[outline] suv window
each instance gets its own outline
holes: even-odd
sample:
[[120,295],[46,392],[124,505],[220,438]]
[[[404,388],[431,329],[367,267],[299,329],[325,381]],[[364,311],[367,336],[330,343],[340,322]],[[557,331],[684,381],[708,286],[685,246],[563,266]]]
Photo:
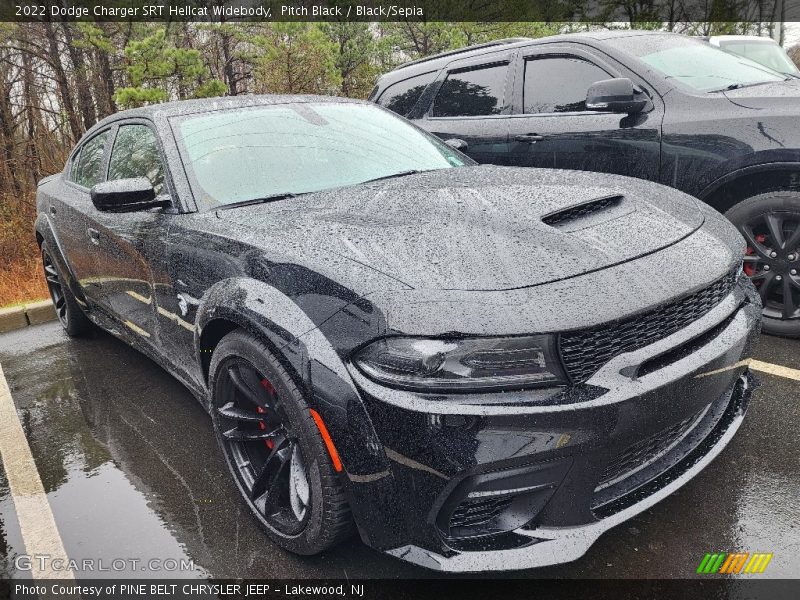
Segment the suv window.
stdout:
[[436,79],[437,71],[422,74],[396,83],[386,88],[377,103],[403,116],[407,115],[414,106],[427,86]]
[[79,185],[90,188],[94,185],[102,180],[102,175],[101,170],[106,142],[110,131],[105,131],[92,138],[83,145],[75,164],[71,170],[71,180]]
[[447,78],[442,84],[434,101],[432,116],[437,117],[468,116],[478,116],[500,114],[504,107],[504,92],[506,79],[508,71],[508,64],[504,63],[452,72],[448,74]]
[[607,72],[591,63],[578,57],[560,57],[526,59],[525,66],[523,100],[524,113],[548,113],[577,112],[586,110],[585,100],[588,89],[595,82],[612,78]]
[[138,177],[147,177],[153,185],[156,195],[162,192],[164,176],[163,168],[155,135],[152,129],[144,124],[121,125],[116,136],[109,163],[108,179],[113,180]]

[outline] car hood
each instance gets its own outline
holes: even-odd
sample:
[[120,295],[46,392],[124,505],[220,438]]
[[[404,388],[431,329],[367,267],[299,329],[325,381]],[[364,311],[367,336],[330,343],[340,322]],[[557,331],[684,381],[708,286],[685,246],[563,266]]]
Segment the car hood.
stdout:
[[798,108],[798,100],[800,100],[800,79],[792,79],[787,81],[752,86],[739,89],[725,91],[724,95],[733,103],[747,108],[766,109],[775,109],[790,110],[793,114],[800,115],[800,108]]
[[218,217],[236,222],[237,233],[247,232],[247,242],[264,247],[269,252],[292,253],[300,263],[321,253],[355,261],[417,289],[428,288],[451,290],[503,290],[533,286],[598,270],[658,251],[686,237],[703,224],[703,217],[692,197],[666,187],[626,177],[568,171],[481,166],[440,170],[329,191],[262,205],[219,210]]

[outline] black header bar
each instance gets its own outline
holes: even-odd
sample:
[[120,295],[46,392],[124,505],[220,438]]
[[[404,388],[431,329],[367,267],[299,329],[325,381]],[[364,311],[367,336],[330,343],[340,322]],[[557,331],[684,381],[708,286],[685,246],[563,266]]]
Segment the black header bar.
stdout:
[[470,0],[0,0],[0,21],[34,22],[39,21],[164,21],[228,22],[317,21],[523,22],[528,21],[563,22],[621,22],[653,27],[661,23],[677,23],[693,21],[714,22],[800,22],[800,0]]

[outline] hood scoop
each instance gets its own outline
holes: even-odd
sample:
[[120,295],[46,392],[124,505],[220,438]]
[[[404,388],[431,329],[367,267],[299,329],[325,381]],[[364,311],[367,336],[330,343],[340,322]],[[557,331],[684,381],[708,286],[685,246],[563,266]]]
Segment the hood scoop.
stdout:
[[703,225],[703,217],[695,200],[681,192],[641,180],[588,172],[482,166],[431,171],[410,177],[304,195],[290,200],[223,211],[223,219],[235,222],[230,235],[280,257],[280,262],[318,270],[330,278],[341,277],[344,282],[364,278],[363,271],[345,260],[363,265],[416,289],[480,291],[513,290],[570,278],[630,261],[676,243]]
[[[603,220],[623,215],[620,211],[610,211],[621,206],[624,198],[622,194],[615,194],[594,199],[547,214],[541,218],[542,222],[549,226],[561,229],[576,230],[582,228],[584,224],[584,220],[601,212],[608,212]],[[597,222],[592,218],[592,225]]]

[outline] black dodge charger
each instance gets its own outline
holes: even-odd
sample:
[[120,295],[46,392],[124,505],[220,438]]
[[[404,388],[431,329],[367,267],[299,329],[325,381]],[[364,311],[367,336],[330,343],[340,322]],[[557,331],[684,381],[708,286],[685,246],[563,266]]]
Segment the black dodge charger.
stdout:
[[745,243],[732,225],[714,210],[683,193],[656,184],[620,176],[550,170],[481,166],[408,122],[371,103],[314,97],[248,97],[167,104],[118,113],[91,128],[72,153],[63,172],[40,182],[36,228],[48,284],[62,324],[69,335],[86,334],[94,323],[147,354],[187,386],[207,408],[226,461],[245,502],[273,541],[296,554],[318,554],[356,530],[368,545],[425,567],[454,571],[524,568],[567,561],[580,557],[603,531],[646,509],[691,479],[724,448],[742,422],[752,385],[746,364],[760,323],[761,301],[742,269]]

